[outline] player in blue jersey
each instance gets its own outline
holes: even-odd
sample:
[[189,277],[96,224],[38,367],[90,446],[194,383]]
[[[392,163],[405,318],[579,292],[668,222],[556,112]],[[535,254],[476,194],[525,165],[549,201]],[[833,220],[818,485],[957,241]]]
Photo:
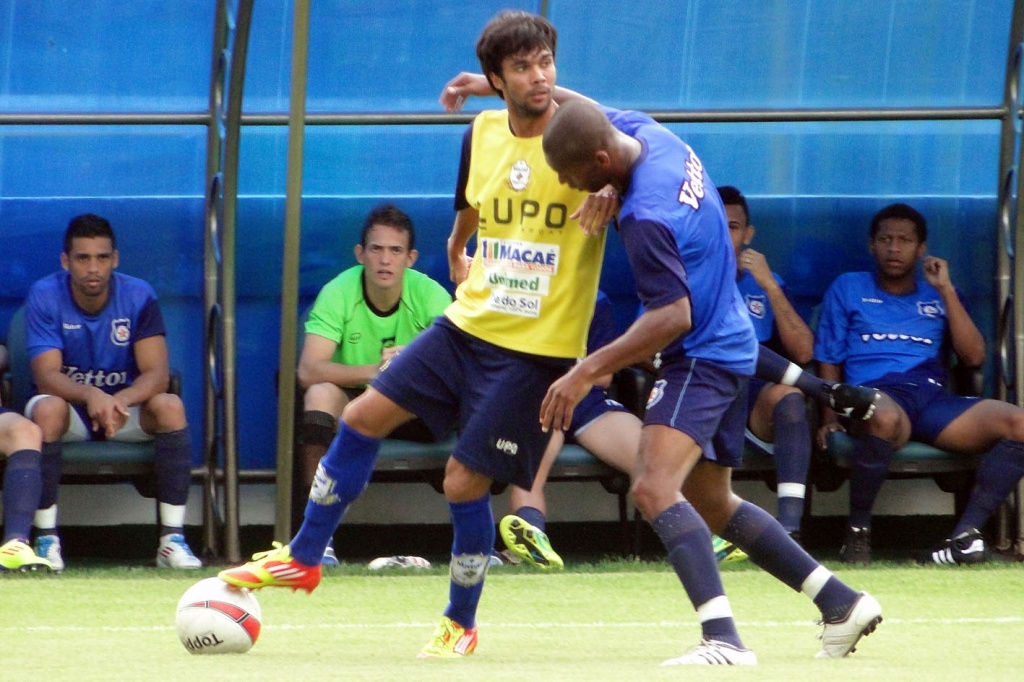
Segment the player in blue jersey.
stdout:
[[156,562],[159,567],[185,569],[202,567],[185,540],[183,528],[191,474],[191,447],[183,403],[179,397],[168,392],[169,370],[165,328],[154,289],[142,280],[115,272],[119,259],[114,232],[108,220],[89,213],[72,218],[65,233],[60,263],[63,269],[32,284],[26,303],[27,342],[36,394],[26,405],[26,415],[42,429],[42,488],[36,520],[36,553],[50,560],[56,571],[64,568],[57,531],[57,494],[61,475],[61,441],[101,440],[154,441],[154,462],[160,529]]
[[[756,230],[749,220],[749,208],[745,197],[736,187],[722,185],[718,190],[723,202],[738,268],[737,285],[759,342],[799,365],[807,365],[812,359],[814,338],[810,329],[791,304],[783,279],[772,271],[764,255],[750,247]],[[747,439],[755,446],[775,456],[777,474],[778,520],[795,539],[799,538],[811,452],[811,433],[804,394],[796,387],[768,381],[754,376],[748,389]]]
[[871,385],[883,395],[871,420],[848,425],[826,410],[818,440],[824,445],[826,432],[849,428],[857,446],[850,477],[850,512],[842,553],[843,561],[862,564],[870,561],[871,508],[884,481],[893,452],[911,440],[926,442],[946,451],[988,454],[982,459],[968,504],[946,540],[923,560],[947,565],[983,562],[989,554],[980,530],[1024,475],[1024,409],[1002,401],[955,396],[948,391],[947,356],[951,351],[965,367],[980,367],[985,358],[985,345],[950,278],[947,261],[927,254],[927,227],[925,217],[911,206],[897,203],[883,208],[871,219],[868,246],[876,264],[875,272],[851,272],[838,277],[827,292],[821,308],[815,352],[822,377]]
[[693,650],[664,664],[755,664],[757,658],[740,640],[711,547],[711,530],[737,545],[757,564],[795,590],[805,592],[821,611],[824,628],[820,657],[845,657],[881,620],[881,606],[869,595],[852,590],[801,549],[771,515],[737,497],[730,487],[731,468],[741,463],[746,404],[739,399],[756,365],[758,344],[735,283],[736,264],[722,203],[702,161],[692,149],[644,113],[603,110],[591,101],[576,99],[560,106],[545,131],[542,144],[549,163],[564,184],[583,190],[611,184],[620,194],[619,228],[645,311],[621,337],[585,358],[551,386],[542,406],[541,423],[547,428],[567,428],[576,405],[598,377],[658,354],[661,372],[648,403],[641,440],[640,463],[632,486],[633,500],[659,536],[701,622],[702,639]]

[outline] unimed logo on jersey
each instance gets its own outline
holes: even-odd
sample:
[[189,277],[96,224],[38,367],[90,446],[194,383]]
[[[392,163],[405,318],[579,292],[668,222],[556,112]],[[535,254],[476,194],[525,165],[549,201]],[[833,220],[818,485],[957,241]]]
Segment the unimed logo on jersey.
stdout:
[[131,340],[130,321],[128,318],[118,318],[111,321],[112,328],[111,331],[111,342],[118,346],[127,346]]

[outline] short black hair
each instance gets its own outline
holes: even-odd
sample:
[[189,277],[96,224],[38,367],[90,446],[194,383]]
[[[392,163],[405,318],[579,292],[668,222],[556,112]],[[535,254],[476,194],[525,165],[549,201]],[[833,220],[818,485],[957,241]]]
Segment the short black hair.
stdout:
[[717,188],[722,201],[725,206],[733,205],[742,207],[748,223],[750,222],[750,215],[748,205],[745,196],[736,187],[729,185],[724,185]]
[[117,246],[115,236],[111,224],[107,219],[91,213],[85,213],[71,219],[65,232],[63,248],[65,254],[70,254],[74,238],[101,238],[105,237],[110,239],[112,247],[116,250]]
[[412,220],[407,214],[392,203],[386,203],[378,206],[371,211],[364,222],[362,229],[360,241],[361,246],[366,247],[368,235],[375,225],[385,225],[408,234],[408,250],[412,251],[415,247],[415,231]]
[[878,233],[881,221],[889,219],[903,219],[911,221],[914,225],[916,235],[921,243],[925,243],[927,239],[927,229],[926,220],[920,212],[905,203],[894,203],[883,208],[874,215],[871,221],[869,235],[872,240]]
[[503,93],[497,90],[490,78],[491,73],[502,73],[502,63],[506,57],[545,48],[549,49],[554,57],[556,52],[557,42],[557,31],[545,17],[518,10],[505,10],[498,14],[488,22],[477,41],[476,52],[483,74],[500,97],[504,99]]

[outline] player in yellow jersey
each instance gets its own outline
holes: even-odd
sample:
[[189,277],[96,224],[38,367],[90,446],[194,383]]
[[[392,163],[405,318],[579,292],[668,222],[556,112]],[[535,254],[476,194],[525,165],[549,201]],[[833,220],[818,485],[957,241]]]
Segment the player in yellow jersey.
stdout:
[[[585,353],[586,335],[595,302],[604,241],[602,226],[617,208],[617,195],[607,190],[591,195],[562,186],[544,159],[540,138],[557,105],[553,102],[557,32],[545,18],[522,12],[502,12],[489,22],[476,43],[483,72],[506,105],[504,110],[483,112],[474,120],[463,141],[455,203],[456,219],[447,246],[452,280],[459,284],[455,300],[442,317],[390,362],[365,392],[346,406],[338,433],[319,466],[301,528],[290,544],[256,555],[250,563],[220,572],[221,579],[240,587],[282,586],[311,591],[319,584],[322,554],[349,504],[358,497],[371,477],[381,438],[416,415],[440,438],[456,428],[460,436],[445,471],[444,491],[449,502],[454,533],[449,604],[432,639],[420,653],[420,657],[455,657],[471,654],[477,644],[476,612],[495,535],[489,492],[493,480],[530,488],[549,437],[540,427],[538,417],[546,389]],[[467,242],[476,233],[478,245],[472,258],[466,253]]]

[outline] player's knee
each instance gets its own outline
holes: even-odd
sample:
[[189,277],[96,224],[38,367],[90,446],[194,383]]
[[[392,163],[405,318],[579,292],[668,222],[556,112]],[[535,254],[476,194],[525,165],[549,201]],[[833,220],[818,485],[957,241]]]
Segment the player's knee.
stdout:
[[15,451],[25,449],[39,450],[42,442],[42,429],[36,424],[27,418],[11,414],[7,430],[10,446],[5,454],[9,455]]
[[338,417],[348,401],[344,392],[336,385],[329,383],[317,383],[308,387],[303,396],[303,405],[305,411],[319,411],[328,413]]
[[678,492],[667,491],[657,477],[641,474],[635,478],[631,488],[631,492],[634,503],[646,519],[653,520],[662,511],[673,503]]
[[896,442],[907,418],[900,408],[894,404],[890,399],[879,404],[868,423],[868,432],[877,437]]
[[160,432],[175,431],[186,427],[186,419],[184,405],[180,397],[170,393],[161,393],[152,397],[143,404],[142,409],[146,415],[144,419],[153,421],[157,426],[156,430]]
[[43,440],[49,442],[59,440],[67,430],[69,422],[70,408],[65,400],[56,396],[45,396],[34,403],[29,414],[30,419],[41,429]]

